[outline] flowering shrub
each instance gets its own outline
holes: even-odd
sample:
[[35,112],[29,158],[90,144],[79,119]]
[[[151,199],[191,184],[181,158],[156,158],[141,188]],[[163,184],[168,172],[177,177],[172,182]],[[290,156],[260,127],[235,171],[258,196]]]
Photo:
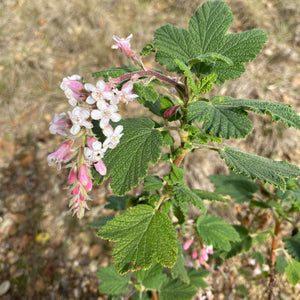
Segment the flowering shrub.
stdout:
[[[224,143],[223,139],[244,138],[254,129],[246,111],[252,111],[259,114],[269,114],[274,122],[282,121],[289,127],[300,129],[300,118],[289,105],[254,99],[234,99],[229,96],[214,96],[210,99],[204,96],[217,84],[240,77],[245,70],[244,62],[252,61],[262,49],[268,37],[264,31],[255,29],[240,33],[226,33],[234,18],[227,5],[222,0],[204,3],[191,18],[188,29],[182,29],[168,24],[156,30],[153,44],[147,44],[138,55],[130,46],[132,34],[125,39],[114,36],[116,43],[112,48],[121,50],[135,65],[109,69],[93,73],[94,78],[101,78],[95,85],[85,82],[81,76],[75,75],[63,79],[61,86],[72,108],[66,113],[55,114],[50,126],[50,133],[62,135],[66,139],[59,148],[48,156],[49,165],[57,165],[58,171],[62,166],[70,169],[69,180],[71,195],[70,208],[79,218],[83,218],[93,184],[100,184],[110,176],[112,192],[117,196],[107,197],[108,207],[123,213],[111,218],[103,217],[89,225],[99,229],[99,237],[117,243],[113,251],[114,262],[111,266],[98,268],[98,276],[101,281],[100,292],[113,295],[127,294],[126,299],[171,299],[212,298],[212,292],[203,278],[223,268],[220,260],[226,261],[242,252],[248,253],[250,265],[255,267],[253,274],[268,273],[270,278],[268,290],[269,298],[273,300],[276,271],[285,271],[290,282],[295,285],[300,279],[299,235],[293,215],[300,212],[299,187],[296,178],[300,176],[300,169],[286,162],[275,161],[236,149]],[[250,255],[250,249],[262,227],[254,217],[250,226],[246,226],[241,216],[238,224],[232,225],[219,216],[207,212],[206,201],[228,202],[229,197],[237,203],[247,203],[253,216],[260,216],[267,212],[275,217],[274,233],[269,230],[267,234],[273,237],[268,264],[257,254]],[[186,155],[197,149],[207,149],[217,152],[233,173],[229,175],[216,175],[209,178],[216,187],[215,192],[191,189],[185,184],[183,162]],[[158,122],[144,116],[122,120],[118,107],[119,102],[129,104],[136,100],[161,120]],[[160,71],[145,68],[141,57],[155,53],[155,60],[176,76],[169,76]],[[280,226],[287,219],[295,229],[284,239],[285,249],[276,248]],[[169,172],[162,178],[148,172],[149,163],[156,164],[159,160],[169,163]],[[202,212],[196,220],[190,219],[189,210],[191,204]],[[127,194],[140,183],[144,190],[138,195]],[[176,144],[172,131],[177,131],[181,141]],[[275,253],[286,255],[277,260]],[[129,271],[134,271],[130,278]],[[218,266],[213,262],[218,260]]]

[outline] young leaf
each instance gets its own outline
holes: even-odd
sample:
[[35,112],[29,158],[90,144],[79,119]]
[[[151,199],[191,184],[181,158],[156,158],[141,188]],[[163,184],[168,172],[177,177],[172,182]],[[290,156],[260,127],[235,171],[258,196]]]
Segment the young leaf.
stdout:
[[236,99],[226,96],[216,96],[211,99],[211,101],[213,104],[222,106],[230,108],[235,108],[249,110],[253,111],[259,114],[269,114],[272,118],[273,121],[277,121],[281,120],[289,127],[293,126],[293,127],[300,130],[300,116],[298,116],[295,110],[293,110],[289,104],[279,103],[267,101],[260,100],[246,99]]
[[140,53],[140,55],[144,56],[147,55],[148,55],[156,51],[156,50],[153,44],[151,43],[149,43],[145,45]]
[[164,282],[159,291],[159,299],[162,300],[188,300],[192,299],[195,295],[197,291],[195,287],[189,284],[187,284],[177,279],[175,280],[168,278],[168,280]]
[[245,111],[234,108],[226,107],[219,105],[215,105],[202,101],[196,101],[198,102],[193,102],[188,105],[187,118],[187,122],[203,122],[203,129],[209,134],[228,139],[231,138],[244,138],[252,131],[253,127],[251,122],[248,117],[248,115]]
[[145,191],[151,191],[160,190],[163,186],[163,180],[157,176],[148,176],[146,177],[145,177],[143,185]]
[[107,150],[106,154],[103,160],[108,170],[107,176],[111,174],[111,186],[114,193],[118,195],[123,195],[134,187],[139,184],[139,179],[146,176],[149,162],[154,164],[158,161],[162,144],[162,137],[159,131],[154,128],[154,122],[148,118],[145,117],[133,118],[123,120],[116,124],[124,126],[124,135],[121,137],[120,142],[116,148]]
[[[184,225],[187,221],[187,213],[189,210],[189,205],[185,202],[178,204],[174,204],[173,207],[173,212],[175,216],[178,220],[178,222],[180,225]],[[185,231],[184,226],[182,226],[182,230]],[[172,199],[174,199],[173,197]]]
[[258,190],[258,189],[255,183],[249,180],[245,176],[236,174],[232,174],[228,175],[215,175],[209,176],[210,181],[214,184],[215,188],[215,192],[224,195],[229,195],[237,203],[241,203],[248,202],[252,200],[253,196]]
[[117,67],[115,68],[98,71],[93,73],[92,76],[97,78],[98,77],[103,76],[103,77],[108,79],[109,77],[116,78],[117,78],[128,73],[139,71],[142,69],[140,68],[139,68],[131,66],[125,66],[121,67]]
[[245,70],[244,63],[253,60],[258,52],[260,52],[267,39],[267,34],[263,31],[256,29],[236,34],[226,34],[227,31],[234,19],[229,7],[223,1],[209,1],[202,5],[191,18],[189,25],[189,30],[181,29],[171,25],[165,25],[155,31],[155,45],[157,49],[156,57],[156,61],[163,65],[166,65],[167,71],[179,71],[174,59],[179,59],[186,64],[197,59],[202,62],[196,63],[191,70],[199,74],[206,75],[210,73],[214,73],[218,75],[217,83],[223,83],[225,80],[238,78]]
[[213,73],[202,78],[199,83],[198,86],[199,93],[203,93],[203,94],[208,92],[213,88],[213,84],[216,80],[217,79],[217,75]]
[[143,103],[148,102],[155,103],[157,100],[159,96],[159,95],[153,86],[149,85],[146,86],[140,83],[134,83],[134,85],[133,92],[138,95],[139,95],[139,102]]
[[159,263],[154,262],[151,268],[147,270],[139,270],[135,272],[135,276],[136,278],[145,288],[153,290],[157,290],[162,286],[163,282],[167,280],[167,275],[162,273],[162,267]]
[[100,229],[97,236],[111,241],[118,242],[113,251],[114,263],[117,270],[120,274],[124,274],[130,270],[149,269],[152,264],[154,259],[164,266],[171,267],[175,264],[177,257],[178,250],[177,245],[177,234],[167,214],[160,211],[156,211],[151,207],[147,205],[139,205],[127,210],[124,213],[116,217]]
[[205,214],[207,210],[202,200],[194,191],[189,189],[188,187],[181,185],[176,185],[178,186],[174,186],[172,191],[175,201],[177,204],[178,205],[187,201],[190,201],[192,205],[196,206],[197,207],[203,211]]
[[199,234],[207,245],[212,245],[217,248],[227,251],[231,250],[230,249],[230,241],[236,242],[240,241],[239,234],[235,231],[234,227],[229,224],[221,218],[217,216],[207,214],[209,215],[201,215],[197,220],[197,229]]
[[183,183],[184,171],[184,169],[179,167],[178,167],[172,163],[170,163],[172,168],[172,169],[169,175],[165,176],[164,179],[170,185],[180,184]]
[[291,259],[288,264],[288,265],[285,269],[285,273],[286,273],[288,281],[294,286],[300,281],[300,263],[293,259]]
[[276,264],[275,268],[276,272],[280,273],[284,273],[285,269],[288,265],[288,263],[286,261],[284,256],[280,255],[278,256],[276,256]]
[[292,257],[299,262],[300,262],[300,233],[297,233],[295,236],[291,237],[284,237],[283,240],[285,244],[284,246],[285,248]]
[[195,94],[198,95],[198,89],[193,78],[193,74],[186,64],[180,60],[179,59],[175,59],[175,62],[178,66],[184,73],[184,74],[187,78],[188,79],[187,82],[188,85]]
[[274,161],[270,159],[263,157],[257,156],[256,154],[248,153],[239,150],[228,146],[229,145],[224,145],[224,149],[219,149],[220,156],[224,159],[227,165],[230,169],[236,173],[245,175],[249,178],[253,180],[258,179],[264,183],[268,182],[274,186],[279,188],[284,191],[286,187],[286,183],[285,178],[296,178],[300,176],[300,169],[293,165],[291,165],[285,161]]
[[118,273],[113,264],[109,265],[111,266],[105,267],[100,267],[97,271],[97,276],[101,282],[100,287],[99,285],[99,290],[101,293],[108,294],[117,295],[126,292],[127,289],[129,284],[130,278],[129,274],[121,275]]

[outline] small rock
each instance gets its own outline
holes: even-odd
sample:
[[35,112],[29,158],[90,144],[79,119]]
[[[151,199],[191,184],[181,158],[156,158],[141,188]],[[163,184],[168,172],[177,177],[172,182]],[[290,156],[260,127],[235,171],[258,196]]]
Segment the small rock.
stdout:
[[15,253],[12,251],[10,251],[9,253],[8,251],[7,260],[9,264],[13,264],[17,262],[19,258],[19,255]]
[[89,251],[89,257],[91,258],[95,258],[99,256],[102,252],[102,247],[100,245],[96,244],[92,246]]
[[98,261],[94,260],[93,259],[89,265],[89,270],[93,273],[95,273],[97,270],[99,266],[99,265]]
[[9,289],[10,287],[10,283],[7,279],[6,281],[3,281],[0,285],[0,296],[4,295]]
[[45,290],[46,286],[42,278],[38,278],[35,284],[35,289],[37,292],[41,292]]

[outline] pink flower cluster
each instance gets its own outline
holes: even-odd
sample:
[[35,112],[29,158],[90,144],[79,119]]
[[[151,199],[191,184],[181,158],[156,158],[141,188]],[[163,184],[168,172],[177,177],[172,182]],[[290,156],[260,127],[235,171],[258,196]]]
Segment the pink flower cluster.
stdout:
[[[198,253],[198,250],[194,250],[192,253],[192,257],[195,261],[196,260],[198,259],[200,264],[202,264],[207,261],[208,261],[209,255],[213,254],[213,246],[211,245],[208,246],[204,244],[203,247],[203,249],[202,247]],[[193,238],[189,239],[184,243],[183,248],[184,250],[188,250],[192,244],[193,242]]]
[[[88,208],[87,203],[90,199],[87,193],[91,191],[92,187],[92,180],[91,167],[93,167],[103,176],[108,172],[103,160],[106,150],[116,148],[123,134],[123,126],[119,125],[114,129],[110,123],[121,121],[121,116],[118,112],[118,105],[121,101],[127,103],[133,101],[138,95],[133,94],[133,83],[131,80],[125,83],[119,91],[116,86],[118,82],[115,78],[107,82],[99,80],[95,86],[89,83],[84,83],[80,75],[74,75],[63,79],[60,87],[64,91],[69,103],[74,108],[66,113],[55,114],[51,123],[49,129],[52,134],[58,134],[65,137],[66,141],[62,143],[56,151],[48,155],[48,165],[56,165],[59,171],[64,163],[66,167],[71,167],[69,178],[69,182],[72,186],[71,191],[72,198],[70,202],[71,209],[79,218],[83,217],[85,209]],[[92,130],[93,126],[92,120],[99,122],[99,126],[106,140],[99,142]]]

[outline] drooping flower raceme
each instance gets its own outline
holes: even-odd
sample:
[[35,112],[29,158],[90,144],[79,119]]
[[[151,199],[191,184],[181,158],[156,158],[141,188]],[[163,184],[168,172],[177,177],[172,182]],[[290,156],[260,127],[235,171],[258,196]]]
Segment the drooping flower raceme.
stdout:
[[56,164],[58,165],[57,169],[60,170],[61,168],[61,163],[63,162],[65,163],[69,161],[70,160],[70,156],[69,155],[73,141],[72,139],[66,141],[62,144],[60,146],[56,151],[48,155],[47,160],[49,165],[51,166]]

